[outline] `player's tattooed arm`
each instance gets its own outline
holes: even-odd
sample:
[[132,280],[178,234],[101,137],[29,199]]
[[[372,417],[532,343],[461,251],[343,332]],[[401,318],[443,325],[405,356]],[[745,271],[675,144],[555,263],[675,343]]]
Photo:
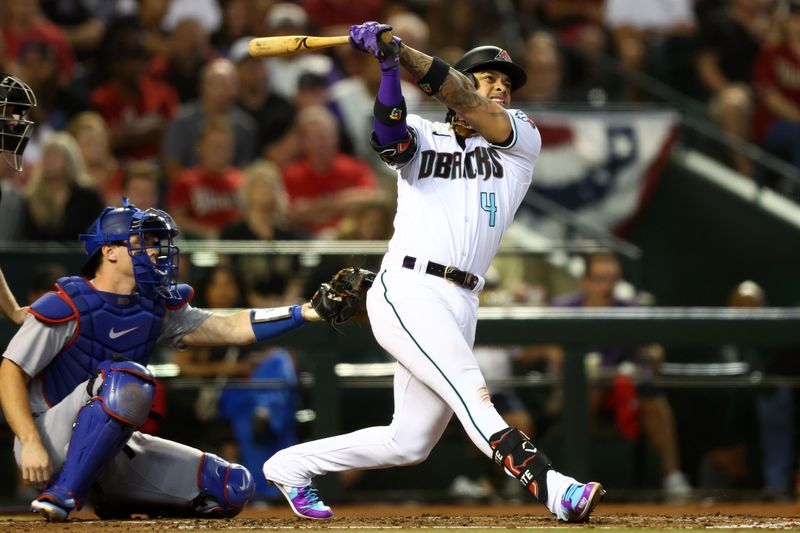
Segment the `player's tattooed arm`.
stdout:
[[[491,142],[501,142],[508,139],[512,128],[508,115],[501,105],[483,96],[477,92],[472,81],[462,73],[450,67],[449,72],[439,89],[433,96],[466,120],[479,134]],[[428,72],[433,62],[432,57],[403,44],[400,51],[400,64],[417,79],[421,78]]]

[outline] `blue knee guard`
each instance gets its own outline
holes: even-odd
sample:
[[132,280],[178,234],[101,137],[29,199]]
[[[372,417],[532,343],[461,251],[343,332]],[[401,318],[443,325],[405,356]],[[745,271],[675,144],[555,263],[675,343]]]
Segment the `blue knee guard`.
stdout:
[[211,453],[206,453],[202,456],[198,480],[200,485],[202,502],[198,502],[197,510],[205,516],[218,517],[228,517],[235,516],[253,498],[255,490],[255,482],[250,472],[244,467],[238,464],[232,464]]
[[[98,374],[104,379],[99,389],[87,404],[78,413],[71,437],[63,468],[51,485],[38,498],[51,501],[55,498],[60,506],[68,511],[74,508],[80,509],[85,502],[91,484],[95,482],[105,466],[123,447],[135,429],[146,421],[151,408],[154,394],[154,377],[144,366],[130,361],[104,361],[98,367]],[[93,382],[89,383],[89,393],[92,394]]]

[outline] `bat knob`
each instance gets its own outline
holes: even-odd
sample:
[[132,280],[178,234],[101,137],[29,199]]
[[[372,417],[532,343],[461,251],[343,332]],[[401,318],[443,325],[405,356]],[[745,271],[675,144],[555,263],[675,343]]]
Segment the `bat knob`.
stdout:
[[391,31],[390,30],[386,30],[384,31],[379,33],[379,36],[383,42],[387,45],[391,43],[394,37]]

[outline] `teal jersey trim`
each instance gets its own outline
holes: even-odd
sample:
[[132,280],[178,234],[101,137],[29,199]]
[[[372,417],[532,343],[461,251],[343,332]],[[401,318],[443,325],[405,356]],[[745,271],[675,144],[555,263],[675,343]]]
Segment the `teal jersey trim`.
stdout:
[[388,297],[388,288],[385,282],[384,277],[386,270],[380,274],[381,283],[384,288],[384,297],[386,301],[391,307],[401,326],[421,352],[431,363],[450,386],[464,407],[470,420],[475,428],[482,437],[489,444],[489,440],[482,432],[475,422],[467,406],[459,392],[446,375],[421,346],[405,325],[395,307]]

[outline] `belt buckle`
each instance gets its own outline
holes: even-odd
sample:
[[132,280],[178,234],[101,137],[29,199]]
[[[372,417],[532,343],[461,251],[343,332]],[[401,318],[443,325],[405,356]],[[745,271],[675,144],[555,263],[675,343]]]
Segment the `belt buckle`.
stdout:
[[444,270],[443,277],[446,281],[452,282],[449,277],[449,275],[453,272],[457,270],[455,267],[451,266],[446,266]]

